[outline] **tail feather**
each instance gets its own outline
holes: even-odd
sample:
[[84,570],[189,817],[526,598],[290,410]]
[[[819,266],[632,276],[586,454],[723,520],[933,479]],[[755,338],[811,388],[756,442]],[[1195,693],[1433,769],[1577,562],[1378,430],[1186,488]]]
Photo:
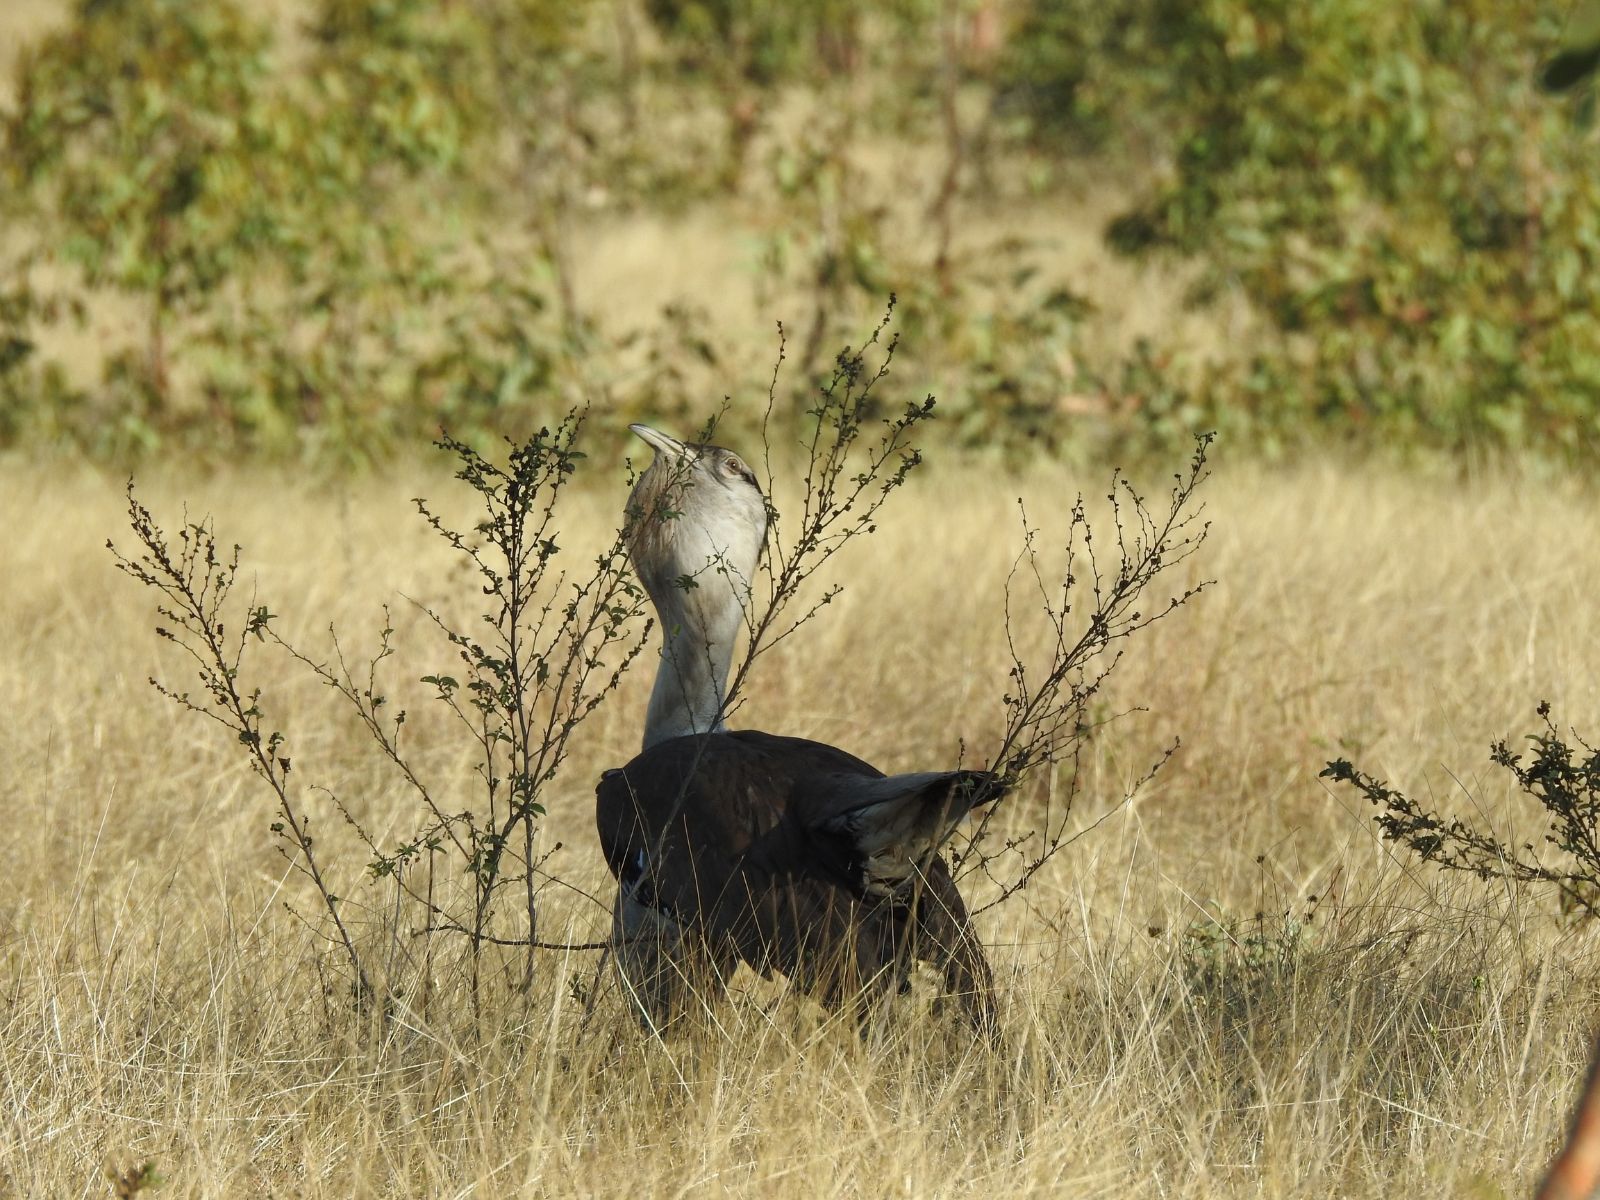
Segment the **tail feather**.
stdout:
[[833,793],[811,827],[825,840],[841,847],[845,853],[844,870],[867,896],[885,899],[903,890],[918,874],[974,807],[999,799],[1006,789],[1000,778],[988,772],[961,770],[853,779]]

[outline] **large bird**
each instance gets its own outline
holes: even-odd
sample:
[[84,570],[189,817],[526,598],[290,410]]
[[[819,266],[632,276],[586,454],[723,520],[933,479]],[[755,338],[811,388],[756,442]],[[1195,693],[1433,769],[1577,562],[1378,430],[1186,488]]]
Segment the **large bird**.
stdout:
[[716,995],[739,960],[766,976],[777,970],[833,1009],[852,1001],[861,1015],[887,988],[905,989],[914,962],[929,961],[978,1027],[993,1030],[992,973],[939,847],[973,807],[999,798],[1005,787],[987,771],[955,770],[889,776],[843,750],[814,741],[725,727],[723,713],[729,670],[766,534],[769,508],[753,474],[736,453],[720,447],[682,442],[641,424],[630,428],[656,452],[629,497],[630,557],[659,615],[664,647],[647,714],[643,752],[625,766],[605,772],[597,789],[597,825],[605,859],[619,882],[614,928],[618,970],[641,1016],[657,1030]]

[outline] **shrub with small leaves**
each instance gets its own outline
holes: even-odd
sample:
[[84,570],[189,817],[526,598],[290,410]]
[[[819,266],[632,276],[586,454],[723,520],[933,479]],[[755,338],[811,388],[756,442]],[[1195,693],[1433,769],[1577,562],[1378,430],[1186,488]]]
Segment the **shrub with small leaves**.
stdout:
[[1492,828],[1441,813],[1431,806],[1407,796],[1342,759],[1328,763],[1321,776],[1353,787],[1380,810],[1376,820],[1383,839],[1444,870],[1468,872],[1479,877],[1554,887],[1562,913],[1600,918],[1600,752],[1573,732],[1564,736],[1551,718],[1548,702],[1537,708],[1544,730],[1528,735],[1532,753],[1517,753],[1504,739],[1492,744],[1490,760],[1511,774],[1520,792],[1539,806],[1548,825],[1541,842],[1510,843]]
[[[469,565],[487,605],[480,621],[463,627],[432,607],[422,609],[453,652],[454,663],[419,677],[472,743],[477,799],[465,807],[443,800],[447,787],[414,762],[406,712],[389,701],[397,687],[395,630],[386,607],[375,653],[362,662],[349,655],[333,629],[330,654],[318,656],[284,639],[268,604],[234,595],[242,551],[221,546],[209,521],[184,521],[174,544],[129,487],[129,514],[138,550],[127,556],[111,544],[119,568],[157,594],[158,637],[176,646],[197,666],[203,690],[195,695],[153,679],[158,692],[227,730],[277,801],[270,828],[290,863],[311,881],[351,971],[358,997],[389,1001],[414,991],[431,996],[435,934],[464,938],[473,1011],[481,1001],[481,958],[487,946],[512,946],[525,950],[524,985],[533,977],[543,871],[538,839],[548,791],[566,760],[573,734],[617,688],[648,636],[643,593],[628,571],[624,530],[583,563],[566,568],[557,515],[582,454],[576,447],[583,416],[578,412],[510,447],[504,465],[448,435],[438,444],[455,457],[460,478],[478,497],[479,518],[463,529],[448,523],[424,499],[415,502],[424,519]],[[342,866],[323,859],[288,750],[260,688],[248,682],[262,646],[279,648],[349,704],[379,759],[386,761],[418,803],[418,825],[397,835],[376,836],[362,819],[363,802],[314,785],[368,847],[367,880],[393,889],[387,902],[371,906],[379,922],[415,921],[423,950],[375,970],[333,881]],[[527,927],[519,937],[498,933],[503,900],[515,889]],[[382,942],[401,946],[396,927]]]

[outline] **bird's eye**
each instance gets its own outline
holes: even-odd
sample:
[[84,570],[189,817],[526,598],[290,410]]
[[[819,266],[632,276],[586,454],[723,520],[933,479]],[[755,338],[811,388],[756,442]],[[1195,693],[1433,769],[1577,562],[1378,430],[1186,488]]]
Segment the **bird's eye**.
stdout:
[[747,467],[737,457],[729,456],[724,462],[723,467],[724,471],[731,476],[749,477],[751,473]]

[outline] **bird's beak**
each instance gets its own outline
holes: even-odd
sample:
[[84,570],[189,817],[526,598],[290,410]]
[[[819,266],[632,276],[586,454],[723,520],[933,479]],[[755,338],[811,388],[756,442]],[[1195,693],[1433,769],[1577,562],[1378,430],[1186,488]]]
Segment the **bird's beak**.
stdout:
[[630,431],[647,443],[657,454],[670,461],[679,461],[688,456],[689,448],[683,443],[674,438],[647,425],[636,423],[629,426]]

